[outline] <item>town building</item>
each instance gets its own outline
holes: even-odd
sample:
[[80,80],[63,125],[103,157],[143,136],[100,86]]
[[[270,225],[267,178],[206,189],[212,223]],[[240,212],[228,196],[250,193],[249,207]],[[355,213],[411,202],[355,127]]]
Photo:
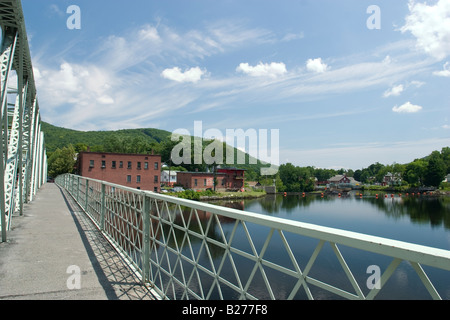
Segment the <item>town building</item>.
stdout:
[[352,188],[360,184],[352,177],[348,177],[345,175],[336,175],[334,176],[328,180],[329,184],[327,185],[331,188]]
[[231,191],[238,191],[243,189],[244,187],[245,170],[243,169],[231,168],[220,168],[216,170],[219,173],[224,173],[225,177],[223,183],[223,187]]
[[401,175],[400,173],[394,173],[388,172],[383,178],[382,185],[385,186],[401,186],[402,182]]
[[215,191],[240,191],[244,189],[245,174],[245,169],[229,168],[218,168],[214,174],[214,172],[177,172],[177,185],[182,185],[185,189],[202,190],[210,189],[214,191],[214,177],[216,180]]
[[167,186],[173,187],[177,182],[177,171],[166,170],[162,170],[161,173],[161,181],[162,185]]
[[216,191],[218,191],[225,188],[223,186],[225,175],[224,173],[202,172],[186,172],[180,171],[182,172],[177,172],[177,185],[182,186],[186,189],[201,190],[205,190],[209,189],[214,190],[214,177],[216,180]]
[[161,167],[161,155],[137,154],[107,153],[93,152],[79,152],[77,160],[77,174],[81,176],[109,182],[133,188],[158,192],[160,191]]

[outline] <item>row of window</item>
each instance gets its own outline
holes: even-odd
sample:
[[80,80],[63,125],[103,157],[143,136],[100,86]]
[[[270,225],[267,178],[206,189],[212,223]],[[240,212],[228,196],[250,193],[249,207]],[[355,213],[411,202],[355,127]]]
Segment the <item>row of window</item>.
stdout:
[[[117,166],[117,161],[111,161],[111,168],[116,170]],[[94,169],[95,165],[95,161],[94,160],[90,160],[89,167]],[[106,168],[106,161],[102,159],[101,164],[101,168]],[[127,169],[132,169],[132,161],[128,161],[127,164]],[[158,171],[159,166],[159,162],[154,162],[154,169]],[[143,168],[147,170],[148,168],[149,170],[149,164],[148,162],[144,162],[144,164]],[[123,161],[119,161],[118,168],[122,168],[124,167],[124,163]],[[137,162],[137,168],[138,170],[142,169],[142,164],[141,162]]]
[[[194,179],[194,186],[198,186],[198,179]],[[203,186],[207,186],[207,179],[203,179]],[[223,185],[221,186],[225,185],[225,180],[222,180],[221,184]]]
[[[127,175],[126,181],[127,183],[131,183],[132,181],[132,177],[131,175]],[[137,175],[136,178],[136,183],[140,183],[142,182],[141,177],[141,175]],[[154,176],[154,180],[153,182],[157,184],[159,179],[157,175]]]

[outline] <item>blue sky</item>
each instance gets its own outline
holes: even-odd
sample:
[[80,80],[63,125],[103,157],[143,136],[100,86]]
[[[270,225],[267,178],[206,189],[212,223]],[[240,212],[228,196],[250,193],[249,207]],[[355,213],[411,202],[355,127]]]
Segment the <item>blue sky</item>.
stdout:
[[[227,129],[279,130],[279,163],[328,168],[362,168],[376,162],[387,164],[408,162],[450,145],[450,0],[420,1],[310,0],[283,0],[279,1],[259,0],[183,0],[79,1],[22,0],[36,80],[42,119],[55,125],[78,130],[108,130],[149,127],[172,131],[181,128],[194,132],[194,121],[202,121],[203,130],[216,129],[225,134]],[[73,14],[66,9],[73,4],[80,8],[80,29],[69,29],[66,22]],[[368,28],[367,21],[378,23],[380,28]],[[379,12],[367,10],[371,5],[377,5]]]

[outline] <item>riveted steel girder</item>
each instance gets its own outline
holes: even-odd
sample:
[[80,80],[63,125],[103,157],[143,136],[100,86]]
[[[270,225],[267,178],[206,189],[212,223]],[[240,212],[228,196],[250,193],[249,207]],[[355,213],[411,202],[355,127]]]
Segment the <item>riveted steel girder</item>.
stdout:
[[40,114],[37,99],[32,64],[22,8],[20,0],[0,0],[0,25],[2,32],[0,51],[0,68],[1,78],[0,99],[1,103],[0,110],[1,135],[0,144],[0,152],[2,156],[0,163],[0,220],[1,242],[7,241],[6,235],[11,226],[13,214],[17,213],[22,214],[23,204],[31,200],[46,179],[47,164],[43,134],[40,127]]

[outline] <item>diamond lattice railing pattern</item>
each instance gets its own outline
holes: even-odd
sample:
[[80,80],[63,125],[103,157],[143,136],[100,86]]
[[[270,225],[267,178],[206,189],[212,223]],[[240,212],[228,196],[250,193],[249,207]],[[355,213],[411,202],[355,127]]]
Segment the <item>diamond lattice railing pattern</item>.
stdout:
[[[402,299],[412,292],[417,293],[419,298],[426,297],[435,299],[450,298],[449,284],[433,283],[434,274],[450,271],[450,255],[449,251],[278,218],[210,204],[171,197],[71,175],[58,177],[58,184],[68,190],[113,244],[162,299],[373,299],[377,297],[384,299]],[[408,283],[399,283],[402,277],[414,280]]]

